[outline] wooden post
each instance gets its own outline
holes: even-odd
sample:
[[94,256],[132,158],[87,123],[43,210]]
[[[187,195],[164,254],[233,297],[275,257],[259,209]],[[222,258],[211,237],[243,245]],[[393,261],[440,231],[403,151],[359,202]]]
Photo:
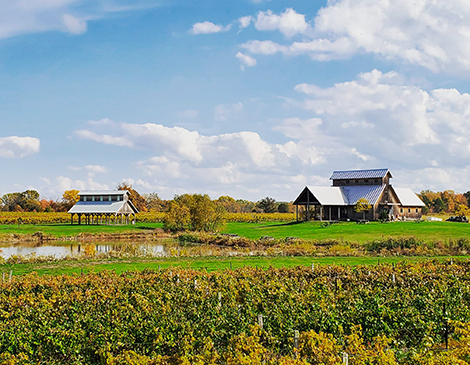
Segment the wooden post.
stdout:
[[260,328],[263,329],[263,316],[262,314],[258,314],[258,323]]
[[340,221],[340,207],[338,207],[338,221]]
[[331,205],[329,208],[329,221],[331,221]]
[[343,363],[344,365],[348,365],[349,356],[348,355],[346,352],[343,352]]
[[296,220],[298,223],[298,205],[296,205]]

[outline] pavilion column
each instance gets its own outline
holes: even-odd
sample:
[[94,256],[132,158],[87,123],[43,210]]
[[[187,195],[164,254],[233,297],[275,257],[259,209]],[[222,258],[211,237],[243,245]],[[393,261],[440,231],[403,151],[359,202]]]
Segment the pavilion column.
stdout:
[[323,219],[323,206],[320,206],[320,221],[324,220]]
[[298,223],[298,205],[296,205],[296,220]]
[[331,205],[329,208],[329,221],[331,221]]
[[340,207],[338,207],[338,221],[340,221]]
[[73,225],[73,218],[74,214],[72,212],[71,217],[71,225]]

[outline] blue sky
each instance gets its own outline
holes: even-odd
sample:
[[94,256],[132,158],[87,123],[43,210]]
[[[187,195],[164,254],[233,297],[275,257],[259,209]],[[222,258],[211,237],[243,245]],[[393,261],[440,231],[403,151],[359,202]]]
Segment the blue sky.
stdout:
[[428,0],[284,1],[242,0],[236,1],[0,0],[0,164],[0,194],[36,188],[43,197],[57,199],[68,189],[113,189],[118,183],[129,180],[140,193],[156,192],[165,199],[181,193],[207,193],[214,198],[224,195],[256,201],[267,195],[279,200],[292,200],[305,185],[328,185],[332,170],[390,167],[394,185],[421,189],[467,191],[470,174],[470,21],[470,4],[465,1],[439,2]]

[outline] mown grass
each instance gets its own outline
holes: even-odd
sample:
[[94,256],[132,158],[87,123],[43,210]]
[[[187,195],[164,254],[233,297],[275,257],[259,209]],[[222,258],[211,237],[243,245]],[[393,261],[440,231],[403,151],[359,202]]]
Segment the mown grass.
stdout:
[[[275,238],[296,237],[303,239],[325,240],[332,239],[357,243],[364,243],[372,240],[390,237],[408,237],[412,236],[424,242],[444,242],[450,239],[470,238],[470,224],[450,222],[398,222],[388,223],[372,222],[368,224],[357,224],[353,222],[341,222],[324,228],[321,222],[298,222],[283,223],[275,222],[251,223],[229,222],[220,232],[234,234],[252,239],[258,239],[262,236],[270,236]],[[42,232],[45,236],[56,237],[76,237],[80,235],[107,235],[131,233],[142,233],[162,228],[162,223],[137,223],[133,225],[114,226],[96,225],[45,224],[0,225],[0,237],[7,237],[13,235],[30,236],[37,232]]]
[[360,243],[364,243],[373,240],[388,237],[406,237],[413,236],[425,242],[436,242],[440,241],[444,242],[450,239],[466,238],[470,238],[470,224],[450,222],[391,222],[387,223],[371,222],[368,224],[358,224],[351,222],[344,222],[333,224],[327,227],[323,227],[321,222],[304,222],[298,223],[295,222],[291,223],[263,223],[259,224],[247,223],[228,223],[222,231],[224,233],[234,234],[253,239],[258,239],[262,236],[270,236],[275,238],[294,237],[298,237],[302,239],[310,239],[319,240],[334,239],[351,242]]
[[[120,273],[130,271],[149,269],[157,270],[172,267],[190,268],[210,271],[235,269],[243,267],[256,267],[262,269],[266,269],[270,267],[289,267],[319,265],[367,265],[390,264],[401,262],[420,262],[434,259],[443,260],[450,260],[450,256],[430,257],[419,256],[411,257],[313,257],[297,256],[295,257],[223,257],[217,258],[209,257],[187,258],[132,259],[124,260],[99,260],[65,261],[46,263],[6,264],[0,265],[0,281],[4,276],[7,281],[11,270],[13,275],[23,275],[35,272],[39,275],[69,275],[110,270]],[[458,260],[469,260],[470,256],[461,256],[452,258]]]
[[32,235],[37,232],[41,232],[45,235],[53,236],[58,238],[63,237],[74,237],[80,234],[120,234],[132,232],[139,232],[156,229],[162,227],[162,223],[137,223],[134,225],[80,225],[75,224],[73,225],[62,223],[64,224],[22,224],[0,225],[0,237],[13,234],[20,235]]

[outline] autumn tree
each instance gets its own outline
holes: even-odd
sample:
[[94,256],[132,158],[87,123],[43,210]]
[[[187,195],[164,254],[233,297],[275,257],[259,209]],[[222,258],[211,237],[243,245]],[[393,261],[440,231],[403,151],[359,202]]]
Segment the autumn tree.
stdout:
[[178,229],[182,229],[186,228],[191,230],[206,231],[215,231],[222,225],[225,223],[225,209],[221,206],[214,203],[208,195],[194,194],[184,194],[179,196],[175,196],[174,200],[170,203],[164,221],[164,227],[171,230]]
[[286,202],[282,202],[278,204],[278,212],[281,213],[288,213],[290,212],[290,208],[288,203]]
[[366,198],[360,198],[356,203],[354,207],[354,211],[363,214],[363,219],[365,219],[365,213],[369,211],[372,207],[372,206]]
[[161,212],[165,211],[168,207],[167,205],[168,205],[167,201],[161,199],[157,193],[156,192],[152,192],[150,193],[142,195],[145,200],[146,204],[146,209],[149,211],[157,212]]
[[242,211],[241,204],[233,198],[229,196],[220,196],[217,200],[213,201],[217,204],[223,207],[227,212],[232,213],[237,213]]
[[71,189],[73,190],[67,190],[63,193],[62,197],[62,201],[65,206],[66,210],[69,210],[79,199],[79,190]]
[[266,197],[257,202],[257,207],[263,210],[264,213],[273,213],[277,211],[277,205],[276,200],[270,197]]
[[26,211],[31,212],[35,211],[38,212],[43,211],[40,202],[40,197],[39,193],[35,190],[27,190],[23,192],[8,193],[2,196],[1,200],[2,210],[7,211]]
[[147,211],[145,198],[140,195],[132,186],[133,185],[128,182],[125,181],[117,185],[116,189],[119,190],[127,190],[130,194],[130,195],[129,199],[140,212],[144,212]]

